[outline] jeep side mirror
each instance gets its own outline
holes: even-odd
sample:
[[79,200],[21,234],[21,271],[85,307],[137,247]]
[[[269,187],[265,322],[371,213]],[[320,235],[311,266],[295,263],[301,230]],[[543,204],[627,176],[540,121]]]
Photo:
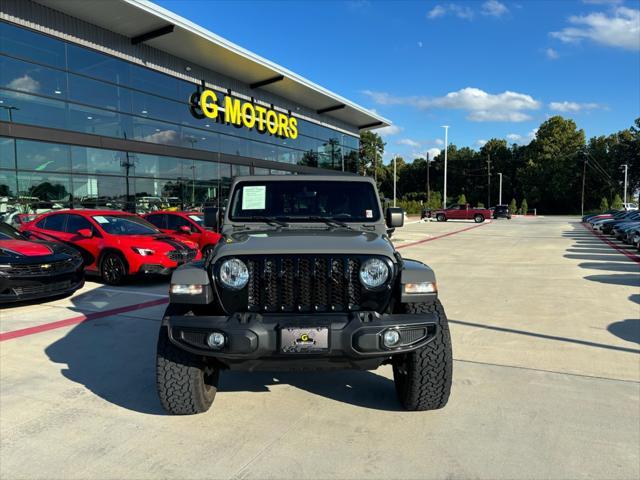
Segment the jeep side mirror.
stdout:
[[204,219],[204,223],[205,227],[213,229],[214,231],[218,231],[219,223],[218,219],[219,215],[219,209],[216,207],[206,207],[203,209]]
[[77,231],[78,235],[79,235],[84,238],[88,238],[86,239],[92,238],[93,234],[92,230],[88,228],[84,228]]
[[189,226],[183,225],[178,228],[178,230],[181,234],[182,233],[190,234],[191,233],[191,229]]
[[386,223],[387,227],[392,228],[398,228],[404,226],[404,213],[401,207],[389,207],[386,211]]

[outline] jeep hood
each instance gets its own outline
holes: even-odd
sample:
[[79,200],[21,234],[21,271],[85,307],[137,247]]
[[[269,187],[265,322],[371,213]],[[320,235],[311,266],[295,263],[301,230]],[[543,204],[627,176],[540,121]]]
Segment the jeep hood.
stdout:
[[388,236],[370,232],[343,230],[308,229],[302,230],[282,229],[284,230],[248,231],[230,234],[223,240],[216,251],[216,258],[233,255],[290,254],[362,254],[381,255],[394,258],[394,249]]

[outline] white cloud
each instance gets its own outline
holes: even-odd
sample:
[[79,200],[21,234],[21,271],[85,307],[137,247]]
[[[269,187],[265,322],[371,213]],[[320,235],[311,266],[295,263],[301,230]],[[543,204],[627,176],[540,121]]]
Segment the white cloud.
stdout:
[[478,122],[491,121],[504,121],[519,122],[531,119],[531,117],[523,111],[539,109],[541,103],[529,95],[510,91],[497,94],[491,94],[477,88],[467,87],[455,92],[451,92],[444,96],[432,98],[417,96],[404,97],[394,96],[385,92],[364,91],[363,93],[368,96],[376,103],[386,105],[407,105],[426,110],[435,108],[464,110],[468,112],[467,119]]
[[508,8],[502,3],[496,0],[488,0],[482,4],[481,12],[483,15],[487,15],[496,17],[500,17],[508,12]]
[[582,2],[586,4],[603,5],[617,5],[623,3],[623,0],[582,0]]
[[414,140],[408,138],[404,138],[402,139],[401,139],[396,142],[397,144],[409,146],[413,148],[420,148],[421,144],[418,142]]
[[443,140],[438,138],[433,141],[434,144],[438,146],[442,146],[444,145],[444,141]]
[[514,143],[518,144],[523,145],[529,144],[536,136],[538,129],[537,127],[529,132],[525,135],[513,133],[506,135],[509,145]]
[[431,19],[441,17],[445,15],[446,13],[446,8],[441,5],[436,5],[434,8],[427,13],[427,18]]
[[431,161],[437,156],[441,153],[441,149],[437,148],[429,148],[426,153],[429,155],[430,162]]
[[375,129],[374,132],[383,137],[390,136],[398,134],[402,130],[401,127],[399,127],[395,125],[392,125],[384,127],[377,129]]
[[474,16],[473,10],[469,7],[451,3],[444,5],[437,5],[433,8],[427,13],[427,19],[433,19],[442,17],[448,14],[452,14],[459,18],[466,20],[472,20]]
[[559,58],[559,55],[557,51],[552,48],[547,48],[545,51],[546,57],[552,60],[555,60]]
[[586,39],[608,46],[640,51],[640,10],[623,7],[616,7],[611,15],[600,12],[579,16],[569,16],[569,23],[573,25],[557,32],[552,31],[550,35],[567,43],[576,43]]
[[476,141],[476,145],[480,147],[484,146],[487,142],[487,140],[483,139],[479,139]]
[[7,84],[7,88],[24,91],[32,93],[37,93],[40,89],[40,83],[28,75],[25,74],[12,80]]
[[421,48],[423,47],[423,43],[422,41],[418,41],[417,44],[418,47]]
[[600,104],[594,103],[582,103],[566,101],[561,102],[552,102],[549,104],[549,108],[554,111],[575,113],[579,112],[583,110],[591,110],[599,108],[603,108]]

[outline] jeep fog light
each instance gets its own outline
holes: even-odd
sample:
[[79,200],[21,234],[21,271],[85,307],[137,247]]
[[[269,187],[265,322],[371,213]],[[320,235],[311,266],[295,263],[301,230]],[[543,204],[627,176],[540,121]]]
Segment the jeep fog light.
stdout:
[[224,334],[217,332],[215,332],[210,334],[207,338],[207,345],[213,349],[220,349],[225,345],[226,341]]
[[411,294],[429,293],[433,293],[437,292],[437,286],[435,282],[423,282],[419,283],[410,283],[404,284],[403,289],[404,287],[404,293]]
[[388,348],[396,346],[400,340],[400,333],[396,330],[386,330],[383,335],[383,345]]
[[193,284],[189,285],[181,284],[172,284],[170,288],[170,293],[172,294],[195,295],[202,294],[203,290],[203,285],[197,285]]

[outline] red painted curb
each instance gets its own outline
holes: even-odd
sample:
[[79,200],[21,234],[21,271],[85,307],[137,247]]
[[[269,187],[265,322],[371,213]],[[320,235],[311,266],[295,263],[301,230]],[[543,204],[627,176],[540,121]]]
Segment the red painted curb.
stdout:
[[406,244],[400,245],[395,247],[396,249],[400,249],[409,247],[425,243],[449,236],[467,231],[472,229],[481,227],[489,224],[492,222],[480,223],[482,224],[475,225],[451,232],[441,235],[435,237],[431,237],[421,240]]
[[168,298],[163,298],[134,305],[115,308],[113,309],[89,313],[66,319],[26,328],[2,333],[0,333],[0,342],[60,328],[118,314],[142,309],[163,304],[168,303]]
[[640,264],[640,257],[634,254],[619,246],[600,233],[595,231],[591,227],[584,223],[581,223],[583,227],[594,236],[612,248],[626,256],[633,261]]

